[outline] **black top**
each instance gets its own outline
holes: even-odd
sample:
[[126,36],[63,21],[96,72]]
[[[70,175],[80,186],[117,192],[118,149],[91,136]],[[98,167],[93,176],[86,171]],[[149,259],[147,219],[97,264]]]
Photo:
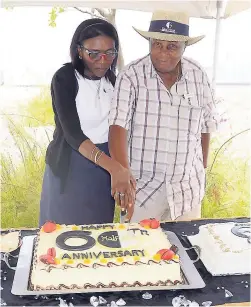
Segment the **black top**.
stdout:
[[71,150],[71,149],[78,150],[82,142],[89,138],[82,132],[76,106],[76,98],[78,91],[78,83],[74,68],[71,63],[67,63],[55,73],[52,79],[51,87],[52,105],[54,113],[55,126],[55,130],[53,135],[53,139],[49,145],[46,154],[46,163],[50,166],[53,174],[61,178],[61,191],[63,191],[68,172]]

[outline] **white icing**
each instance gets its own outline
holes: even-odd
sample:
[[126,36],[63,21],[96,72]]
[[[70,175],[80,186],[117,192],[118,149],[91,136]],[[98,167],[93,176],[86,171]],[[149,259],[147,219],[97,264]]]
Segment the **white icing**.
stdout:
[[250,264],[251,256],[251,245],[246,238],[242,238],[235,235],[230,231],[235,225],[235,223],[219,223],[203,225],[199,227],[199,234],[192,236],[188,236],[189,239],[192,245],[197,245],[201,248],[201,253],[200,257],[209,272],[213,275],[223,275],[246,274],[251,272]]
[[17,249],[19,244],[19,232],[12,232],[2,235],[0,235],[0,251],[3,252],[9,252],[13,251]]
[[108,268],[110,267],[102,267],[97,269],[87,268],[80,269],[74,268],[63,270],[53,270],[49,273],[45,271],[35,271],[32,277],[32,282],[34,286],[46,287],[52,285],[56,287],[60,284],[63,284],[69,287],[74,284],[81,288],[87,283],[94,285],[101,283],[107,285],[113,282],[119,285],[124,282],[131,284],[137,281],[143,284],[147,282],[157,283],[160,280],[164,281],[169,280],[180,280],[179,264],[173,263],[174,264],[164,266],[156,264],[145,266],[146,265],[134,266],[124,266]]
[[[72,254],[73,252],[63,250],[56,246],[56,238],[63,232],[72,230],[72,226],[68,226],[62,225],[62,228],[50,233],[40,232],[38,244],[36,252],[34,256],[35,264],[32,271],[31,278],[31,283],[36,287],[46,287],[51,286],[58,287],[61,283],[69,287],[74,284],[81,288],[87,283],[95,285],[99,283],[107,285],[113,282],[119,284],[126,282],[131,285],[137,281],[143,284],[148,282],[155,283],[159,281],[181,281],[180,265],[179,262],[170,261],[169,263],[164,261],[148,264],[148,260],[154,260],[154,256],[159,250],[172,247],[166,236],[160,228],[156,229],[147,229],[149,235],[142,235],[138,230],[134,235],[133,231],[128,231],[127,228],[123,229],[118,229],[122,224],[115,224],[114,230],[118,231],[122,248],[110,248],[103,246],[97,242],[95,246],[88,250],[84,251],[80,251],[80,253],[86,253],[93,252],[97,254],[100,252],[115,252],[119,250],[144,250],[146,256],[142,257],[139,252],[139,257],[131,256],[127,256],[123,257],[123,262],[127,262],[133,264],[137,261],[145,263],[140,265],[122,265],[118,262],[118,258],[106,258],[107,261],[119,264],[119,266],[108,267],[105,263],[103,267],[92,268],[93,263],[102,264],[100,259],[91,259],[90,267],[78,268],[75,267],[80,263],[84,264],[83,259],[75,259],[72,264],[67,264],[68,259],[60,260],[60,264],[55,265],[50,271],[45,270],[49,266],[39,261],[39,257],[47,253],[48,248],[54,247],[56,251],[56,257],[61,258],[64,253]],[[96,239],[102,233],[111,229],[101,229],[99,230],[92,230],[92,236]],[[73,245],[78,245],[83,244],[83,239],[69,239],[67,243]],[[139,228],[142,230],[146,230],[138,224],[130,224],[130,228]],[[72,267],[63,270],[65,264]]]

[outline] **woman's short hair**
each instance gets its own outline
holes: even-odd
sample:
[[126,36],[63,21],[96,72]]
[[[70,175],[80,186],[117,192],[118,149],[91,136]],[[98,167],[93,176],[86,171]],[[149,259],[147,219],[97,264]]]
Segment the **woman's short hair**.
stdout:
[[[110,23],[103,19],[97,18],[93,18],[84,21],[78,26],[73,36],[70,47],[70,54],[73,67],[84,77],[84,69],[85,69],[83,61],[79,59],[78,46],[81,45],[83,41],[92,38],[102,35],[107,36],[113,39],[115,43],[115,47],[118,52],[119,50],[119,41],[118,34],[114,26]],[[114,59],[110,69],[107,72],[105,76],[114,84],[115,80],[116,68],[118,56],[117,55],[115,59]]]

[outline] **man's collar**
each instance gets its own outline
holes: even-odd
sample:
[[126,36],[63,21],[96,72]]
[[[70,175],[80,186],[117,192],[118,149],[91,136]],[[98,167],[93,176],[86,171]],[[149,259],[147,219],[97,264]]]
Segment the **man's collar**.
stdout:
[[154,78],[157,74],[157,73],[152,63],[150,53],[148,56],[148,73],[150,76],[150,78]]
[[181,59],[182,78],[187,79],[189,78],[189,71],[190,69],[189,64],[183,56]]
[[[181,79],[184,78],[184,79],[188,79],[188,75],[189,67],[188,62],[183,58],[181,58],[181,62],[182,74]],[[149,69],[148,71],[151,78],[153,78],[157,76],[157,72],[155,68],[152,63],[151,58],[149,53]]]

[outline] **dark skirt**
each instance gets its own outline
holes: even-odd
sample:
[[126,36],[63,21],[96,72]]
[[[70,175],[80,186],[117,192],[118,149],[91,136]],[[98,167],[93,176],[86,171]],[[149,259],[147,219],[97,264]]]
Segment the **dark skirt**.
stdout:
[[[79,153],[73,150],[72,149],[69,171],[64,190],[62,193],[60,190],[61,182],[59,177],[55,176],[48,164],[46,166],[42,189],[40,205],[40,216],[39,223],[41,227],[47,220],[52,220],[59,224],[74,224],[78,225],[85,224],[113,223],[114,211],[114,200],[111,196],[111,181],[109,173],[84,157]],[[107,142],[106,144],[96,145],[107,154],[109,154]]]

